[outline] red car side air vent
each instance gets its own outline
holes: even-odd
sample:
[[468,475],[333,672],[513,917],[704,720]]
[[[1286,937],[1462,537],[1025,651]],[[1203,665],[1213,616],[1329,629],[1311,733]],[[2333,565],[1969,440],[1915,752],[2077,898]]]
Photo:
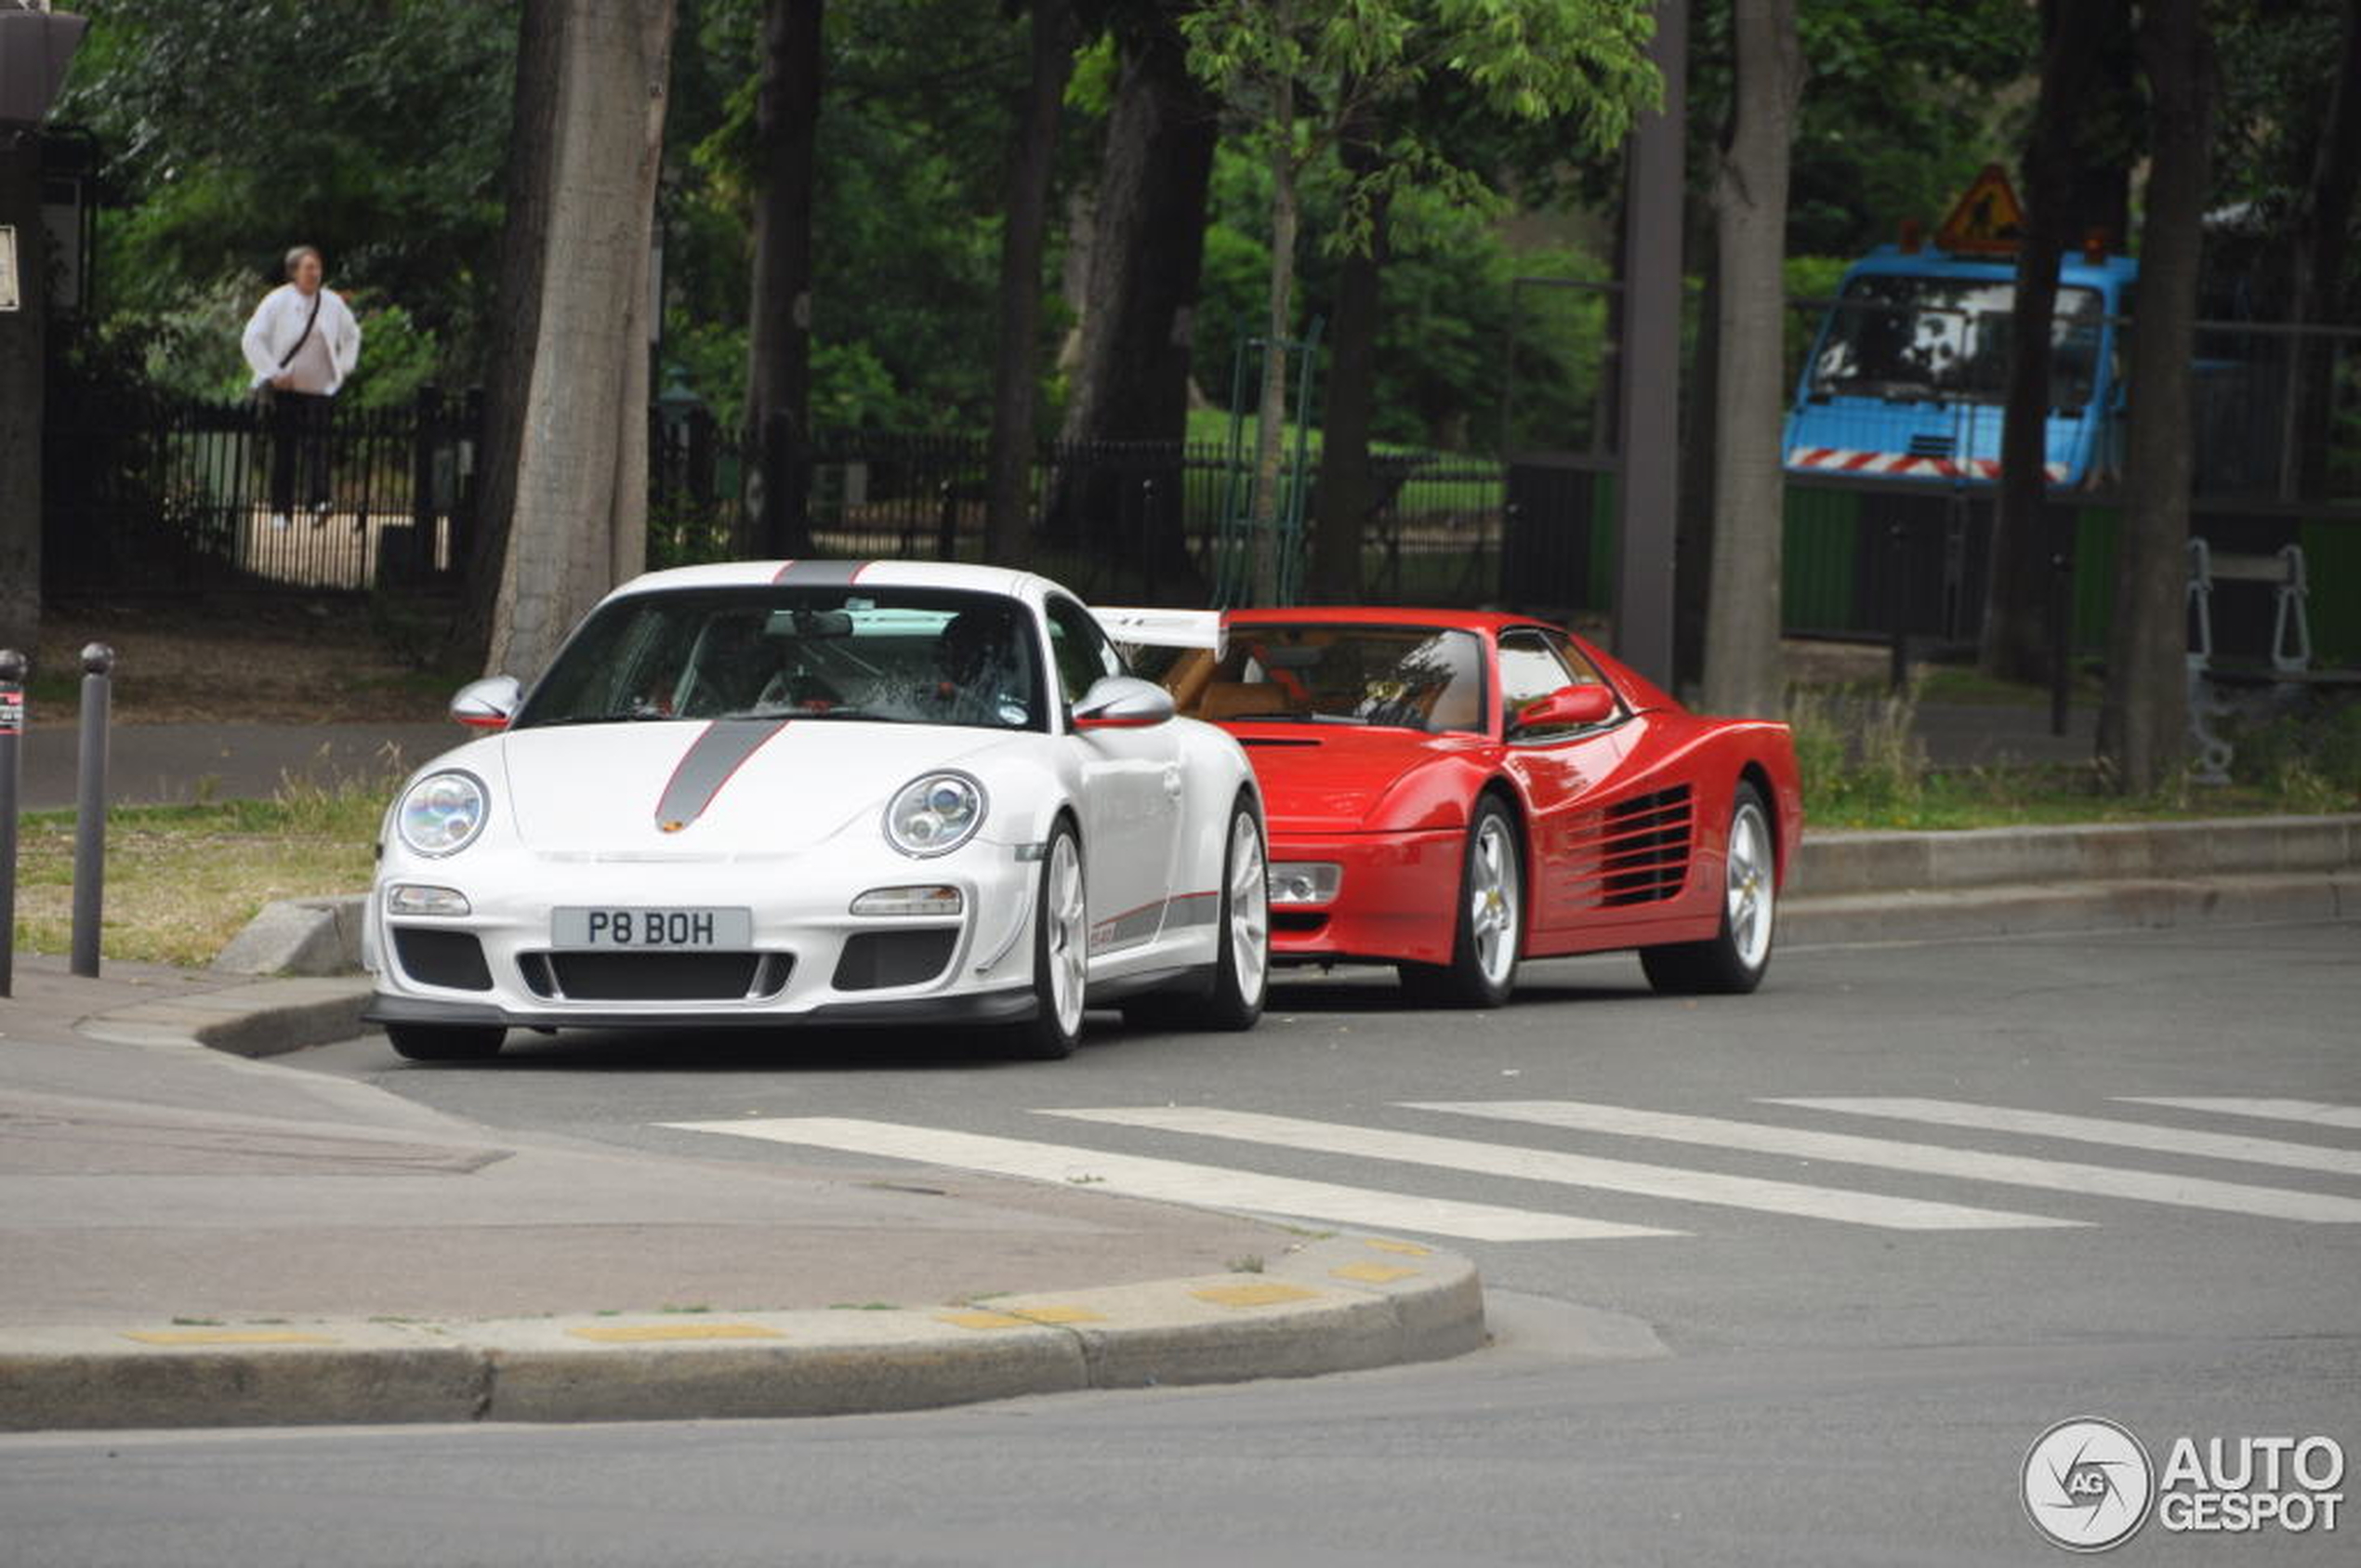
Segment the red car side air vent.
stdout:
[[1691,786],[1682,784],[1609,805],[1576,834],[1571,880],[1577,903],[1592,907],[1618,907],[1661,901],[1680,893],[1685,880],[1694,840]]

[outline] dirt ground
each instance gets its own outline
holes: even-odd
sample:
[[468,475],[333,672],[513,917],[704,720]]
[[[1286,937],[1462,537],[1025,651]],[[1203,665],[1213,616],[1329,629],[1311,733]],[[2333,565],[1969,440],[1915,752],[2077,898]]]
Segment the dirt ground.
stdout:
[[[468,675],[432,665],[440,627],[374,625],[363,601],[325,600],[293,603],[218,601],[185,605],[55,605],[45,613],[30,695],[34,724],[71,723],[77,709],[80,648],[92,641],[107,643],[116,653],[112,696],[114,719],[120,723],[432,721],[442,717],[450,694]],[[416,646],[420,658],[403,657],[397,645]]]

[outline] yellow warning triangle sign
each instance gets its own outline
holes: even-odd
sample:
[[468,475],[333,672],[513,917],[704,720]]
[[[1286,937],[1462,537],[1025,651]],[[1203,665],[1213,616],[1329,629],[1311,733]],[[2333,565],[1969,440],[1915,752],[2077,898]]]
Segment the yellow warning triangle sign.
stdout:
[[1935,244],[1950,252],[2014,254],[2024,230],[2024,211],[2001,165],[1985,165],[1953,208],[1936,234]]

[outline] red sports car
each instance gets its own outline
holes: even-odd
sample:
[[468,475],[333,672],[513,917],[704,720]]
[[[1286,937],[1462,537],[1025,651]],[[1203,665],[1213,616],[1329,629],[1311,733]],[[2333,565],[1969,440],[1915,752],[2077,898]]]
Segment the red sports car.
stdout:
[[1180,711],[1228,728],[1251,758],[1267,800],[1273,959],[1282,962],[1393,961],[1412,993],[1438,1002],[1489,1008],[1509,997],[1520,959],[1634,947],[1659,991],[1744,993],[1757,986],[1770,961],[1775,893],[1799,845],[1801,813],[1791,735],[1780,722],[1702,718],[1610,655],[1557,627],[1515,615],[1386,608],[1300,608],[1224,612],[1218,636],[1202,635],[1209,619],[1155,612],[1109,612],[1117,638],[1168,646],[1194,639],[1172,628],[1194,620],[1200,636],[1161,672]]

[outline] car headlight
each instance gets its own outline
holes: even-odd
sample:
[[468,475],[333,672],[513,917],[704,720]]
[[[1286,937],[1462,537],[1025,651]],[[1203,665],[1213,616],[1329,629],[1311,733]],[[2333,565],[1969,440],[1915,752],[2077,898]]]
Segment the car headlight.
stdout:
[[466,848],[480,833],[488,814],[488,795],[481,782],[468,772],[448,771],[430,774],[413,784],[404,795],[396,812],[396,829],[402,842],[415,852],[429,856],[446,856]]
[[889,840],[900,852],[916,857],[930,857],[949,852],[968,841],[979,828],[986,812],[986,799],[979,783],[961,773],[939,772],[916,779],[896,794],[886,811],[883,829]]

